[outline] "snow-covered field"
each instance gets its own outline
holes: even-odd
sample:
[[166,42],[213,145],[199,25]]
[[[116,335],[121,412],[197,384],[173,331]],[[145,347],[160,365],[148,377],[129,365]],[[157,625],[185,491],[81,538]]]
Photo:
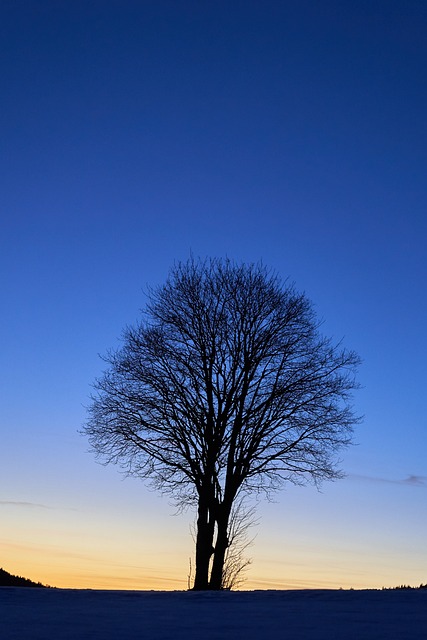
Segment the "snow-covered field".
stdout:
[[393,591],[346,591],[336,590],[225,592],[156,592],[71,590],[14,588],[2,587],[0,591],[0,640],[85,640],[124,640],[128,639],[173,640],[229,640],[262,640],[272,638],[298,640],[420,640],[427,637],[427,590]]

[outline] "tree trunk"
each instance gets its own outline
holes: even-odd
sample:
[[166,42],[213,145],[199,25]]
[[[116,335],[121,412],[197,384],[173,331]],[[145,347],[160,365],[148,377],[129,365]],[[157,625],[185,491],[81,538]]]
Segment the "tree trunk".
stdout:
[[209,509],[204,501],[199,501],[196,540],[196,564],[194,585],[192,590],[205,590],[209,589],[209,569],[210,561],[213,551],[214,523],[213,518],[210,518]]
[[223,588],[223,575],[225,556],[227,548],[229,543],[228,538],[228,515],[225,517],[221,517],[217,523],[218,528],[211,573],[209,587],[212,590],[219,590]]

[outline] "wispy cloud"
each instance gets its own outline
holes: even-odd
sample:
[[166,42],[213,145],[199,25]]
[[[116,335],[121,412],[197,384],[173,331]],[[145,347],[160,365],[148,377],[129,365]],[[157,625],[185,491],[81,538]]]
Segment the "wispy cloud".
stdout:
[[49,559],[57,558],[74,561],[78,560],[82,560],[86,566],[90,563],[98,564],[98,560],[88,553],[82,553],[71,551],[67,546],[63,547],[58,545],[53,544],[49,541],[41,542],[18,542],[5,538],[0,538],[1,552],[14,554],[18,553],[21,558],[28,555],[34,556],[35,553],[38,557],[45,557]]
[[424,476],[412,474],[408,475],[406,478],[400,479],[395,479],[379,477],[364,475],[352,474],[348,474],[347,478],[353,479],[359,481],[363,481],[375,483],[403,485],[406,486],[427,487],[427,476]]
[[24,508],[31,509],[38,509],[59,511],[77,511],[77,509],[73,507],[61,507],[49,505],[45,505],[45,504],[27,501],[0,500],[0,507],[4,506],[8,506]]
[[402,484],[417,486],[427,486],[427,476],[411,475],[409,475],[406,479],[402,481]]
[[54,509],[54,507],[53,507],[38,503],[21,501],[10,501],[0,500],[0,506],[12,506],[28,508],[50,509]]

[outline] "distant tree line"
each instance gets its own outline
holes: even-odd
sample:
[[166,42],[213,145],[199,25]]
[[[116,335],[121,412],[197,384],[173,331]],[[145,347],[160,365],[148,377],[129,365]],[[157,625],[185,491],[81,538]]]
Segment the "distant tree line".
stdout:
[[404,590],[423,589],[427,589],[427,583],[423,584],[421,583],[418,587],[414,587],[409,585],[402,585],[404,584],[394,587],[383,587],[382,590]]
[[0,568],[0,586],[25,587],[30,587],[45,588],[48,586],[38,582],[34,582],[29,579],[22,577],[13,575],[6,571],[2,568]]

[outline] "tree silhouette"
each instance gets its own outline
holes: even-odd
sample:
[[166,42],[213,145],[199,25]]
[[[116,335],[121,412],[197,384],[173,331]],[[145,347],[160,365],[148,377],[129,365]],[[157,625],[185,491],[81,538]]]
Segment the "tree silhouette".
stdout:
[[356,386],[354,376],[359,357],[321,336],[311,302],[261,264],[237,264],[229,260],[191,260],[173,267],[165,284],[149,291],[147,304],[139,324],[125,329],[122,349],[107,355],[108,370],[96,383],[85,431],[95,452],[103,462],[120,464],[129,474],[150,479],[157,489],[171,494],[179,506],[197,506],[196,557],[194,589],[218,589],[226,587],[225,562],[231,539],[230,519],[236,500],[255,492],[271,493],[287,482],[299,484],[341,477],[336,465],[336,451],[350,443],[353,424],[357,421],[350,404],[351,392]]
[[253,538],[249,538],[249,532],[250,528],[258,524],[255,513],[255,505],[248,507],[243,497],[234,501],[229,520],[228,527],[228,544],[225,556],[222,577],[222,583],[221,588],[229,590],[239,587],[244,583],[246,571],[252,563],[252,560],[246,557],[246,552],[253,542]]
[[36,583],[29,579],[11,574],[2,568],[0,568],[0,587],[6,586],[21,587],[46,588],[48,587],[39,582]]

